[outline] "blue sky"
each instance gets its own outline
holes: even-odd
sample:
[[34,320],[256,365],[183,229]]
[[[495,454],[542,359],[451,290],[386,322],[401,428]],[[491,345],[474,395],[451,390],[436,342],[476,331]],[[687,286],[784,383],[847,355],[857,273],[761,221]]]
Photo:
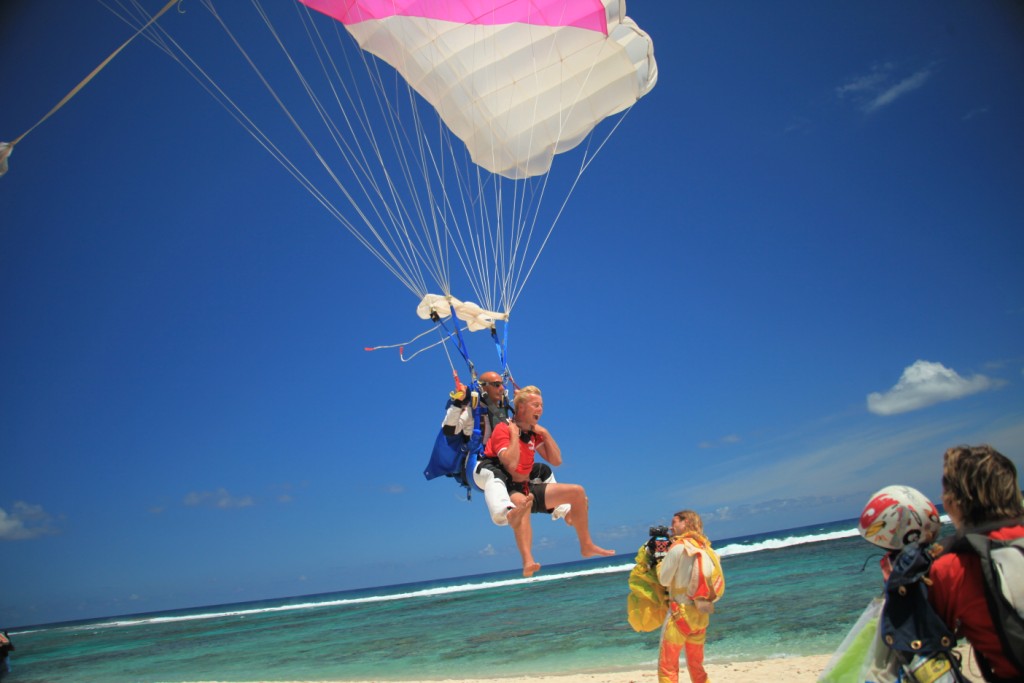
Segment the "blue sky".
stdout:
[[[515,309],[509,347],[516,379],[544,389],[546,422],[565,452],[559,479],[587,486],[595,540],[624,554],[636,550],[648,528],[684,506],[700,510],[713,539],[853,517],[874,490],[895,483],[914,485],[937,501],[942,451],[952,444],[990,442],[1024,467],[1024,128],[1024,16],[1014,2],[702,3],[632,0],[628,13],[654,38],[660,76],[656,88],[634,108],[584,177]],[[421,477],[451,380],[448,360],[437,348],[403,364],[394,351],[364,352],[363,346],[408,339],[423,330],[413,298],[167,57],[137,40],[71,102],[17,145],[0,193],[0,627],[311,593],[515,568],[519,563],[510,530],[491,525],[479,497],[468,504],[455,484]],[[0,8],[0,139],[11,140],[31,126],[131,32],[96,2],[7,0]],[[548,564],[577,558],[575,536],[564,525],[535,517],[537,560]],[[185,33],[203,11],[189,2],[162,21]],[[474,340],[472,350],[483,368],[494,358],[489,340]]]

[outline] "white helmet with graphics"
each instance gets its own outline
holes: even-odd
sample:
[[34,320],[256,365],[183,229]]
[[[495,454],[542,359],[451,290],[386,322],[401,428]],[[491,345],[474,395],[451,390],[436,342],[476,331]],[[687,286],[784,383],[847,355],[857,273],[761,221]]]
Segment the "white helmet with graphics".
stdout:
[[941,527],[938,511],[934,504],[921,492],[909,486],[895,485],[886,487],[872,495],[861,514],[858,528],[860,535],[873,544],[888,549],[899,550],[909,543],[923,539],[929,541],[936,536]]

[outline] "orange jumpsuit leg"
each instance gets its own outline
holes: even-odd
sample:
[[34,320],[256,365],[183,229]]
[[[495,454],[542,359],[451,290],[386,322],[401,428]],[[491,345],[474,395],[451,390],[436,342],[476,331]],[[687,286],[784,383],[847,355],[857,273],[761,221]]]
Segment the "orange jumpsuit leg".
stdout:
[[684,617],[674,619],[670,618],[663,629],[659,654],[658,675],[658,683],[678,683],[679,675],[679,658],[685,647],[687,667],[691,683],[708,683],[708,676],[703,666],[704,656],[704,645],[706,637],[706,629],[692,630]]
[[[658,683],[678,683],[679,671],[679,659],[683,646],[682,644],[677,644],[670,641],[670,640],[663,631],[659,656],[658,673]],[[664,628],[669,629],[675,628],[670,621]]]
[[698,643],[690,642],[689,637],[685,647],[688,672],[692,683],[706,683],[709,679],[703,665],[704,655],[704,640],[703,633]]

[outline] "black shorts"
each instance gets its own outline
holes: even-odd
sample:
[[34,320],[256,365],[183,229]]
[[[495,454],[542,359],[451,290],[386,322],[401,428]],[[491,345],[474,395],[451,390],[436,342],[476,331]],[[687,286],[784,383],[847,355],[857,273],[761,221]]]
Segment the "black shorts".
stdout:
[[530,474],[530,481],[524,482],[515,482],[501,464],[497,458],[487,457],[481,457],[478,462],[477,469],[486,469],[492,472],[495,478],[504,484],[509,493],[518,492],[527,495],[527,489],[535,496],[531,509],[531,513],[539,513],[552,512],[546,507],[545,497],[547,484],[541,483],[532,483],[536,480],[546,480],[553,474],[551,468],[543,463],[535,463]]
[[[511,480],[510,476],[497,458],[489,457],[480,457],[477,466],[477,470],[484,469],[490,470],[496,478],[508,485]],[[553,473],[551,469],[547,464],[538,462],[534,464],[531,470],[529,479],[532,481],[544,481],[551,477]]]
[[521,482],[510,482],[507,485],[510,493],[517,492],[526,495],[533,494],[534,498],[530,513],[550,513],[551,511],[546,504],[546,490],[547,484],[543,483]]
[[493,473],[495,479],[501,481],[507,488],[511,482],[511,477],[502,466],[497,458],[485,457],[480,457],[477,466],[477,471],[485,469]]

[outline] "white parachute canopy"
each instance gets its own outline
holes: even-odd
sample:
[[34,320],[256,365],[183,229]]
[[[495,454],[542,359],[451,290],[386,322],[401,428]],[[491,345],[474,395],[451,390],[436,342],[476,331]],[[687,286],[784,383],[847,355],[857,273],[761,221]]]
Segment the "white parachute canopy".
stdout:
[[[202,12],[171,13],[143,34],[178,61],[313,197],[422,302],[432,291],[452,303],[454,292],[479,303],[480,311],[465,312],[475,325],[508,317],[583,172],[623,118],[618,116],[600,141],[590,134],[606,118],[626,111],[654,86],[658,76],[651,39],[626,16],[623,0],[273,0],[229,1],[197,0],[214,21],[206,23]],[[140,27],[149,15],[137,0],[106,0],[119,16]],[[244,64],[252,78],[240,79],[238,64]]]
[[363,48],[388,62],[436,110],[449,129],[466,144],[474,163],[489,171],[515,180],[548,172],[554,154],[575,148],[603,118],[628,108],[653,87],[657,76],[651,41],[625,14],[625,3],[588,1],[506,2],[483,1],[402,3],[356,2],[349,0],[300,0],[307,5],[341,21]]

